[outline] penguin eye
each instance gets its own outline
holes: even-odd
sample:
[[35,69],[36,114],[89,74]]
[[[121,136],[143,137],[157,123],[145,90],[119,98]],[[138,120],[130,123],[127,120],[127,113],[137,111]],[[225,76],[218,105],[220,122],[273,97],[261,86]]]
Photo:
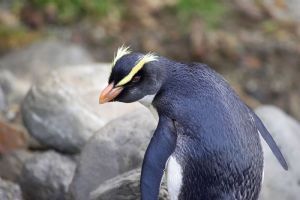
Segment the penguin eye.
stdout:
[[140,81],[141,77],[142,76],[136,75],[138,76],[134,76],[131,82],[134,83],[136,83]]

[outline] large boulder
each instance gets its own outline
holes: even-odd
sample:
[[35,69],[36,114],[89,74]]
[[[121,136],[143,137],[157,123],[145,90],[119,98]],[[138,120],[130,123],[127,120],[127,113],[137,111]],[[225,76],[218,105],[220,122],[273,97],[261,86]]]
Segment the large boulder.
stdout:
[[285,157],[287,161],[289,166],[289,170],[285,171],[280,165],[265,142],[263,142],[263,146],[265,159],[264,175],[264,179],[262,191],[260,196],[262,200],[270,200],[268,199],[277,200],[294,200],[299,199],[300,191],[300,162],[299,158],[300,152],[300,124],[294,119],[286,114],[281,110],[276,107],[272,106],[263,106],[256,109],[256,112],[262,120],[274,138],[281,150]]
[[[106,181],[102,184],[95,190],[93,191],[87,199],[96,200],[139,200],[141,199],[140,190],[140,169],[135,169],[133,170],[128,172],[111,179]],[[166,183],[167,182],[163,181],[160,190],[159,200],[168,200],[168,193]]]
[[[4,91],[6,102],[7,103],[5,111],[6,117],[10,120],[14,117],[16,105],[19,105],[30,88],[31,84],[42,78],[44,76],[51,71],[67,66],[73,68],[75,68],[81,64],[88,64],[93,62],[93,60],[86,49],[79,45],[69,43],[64,41],[49,39],[50,40],[39,41],[29,46],[10,53],[0,58],[0,86]],[[0,109],[1,111],[1,104]]]
[[42,41],[35,43],[32,45],[14,52],[10,53],[5,56],[1,58],[0,69],[6,69],[10,71],[19,78],[33,80],[35,80],[46,74],[50,71],[58,68],[64,66],[73,66],[81,64],[87,64],[92,62],[93,60],[87,51],[82,47],[78,45],[69,43],[62,41],[51,39],[50,40]]
[[[93,60],[86,49],[79,45],[70,43],[63,41],[50,39],[35,43],[29,46],[10,53],[0,58],[0,86],[4,91],[6,103],[5,116],[8,120],[13,120],[17,115],[16,109],[27,93],[32,83],[40,79],[51,71],[67,66],[71,68],[81,67],[80,64],[88,64],[93,62]],[[0,98],[0,111],[3,106]]]
[[67,192],[75,170],[76,166],[75,162],[69,158],[61,155],[52,151],[50,151],[45,153],[39,154],[34,157],[26,162],[22,171],[22,174],[20,178],[20,185],[23,193],[23,197],[27,200],[55,200],[53,199],[61,200],[68,199]]
[[14,183],[8,181],[4,181],[4,180],[0,178],[0,199],[3,200],[23,200],[21,191],[19,186]]
[[96,133],[85,146],[81,154],[77,168],[70,190],[74,200],[86,200],[87,196],[105,181],[130,170],[140,167],[143,159],[144,153],[156,126],[156,122],[148,110],[139,110],[111,122]]
[[99,105],[98,98],[101,90],[107,85],[107,81],[110,71],[109,65],[105,64],[100,64],[73,68],[64,68],[50,74],[33,86],[27,95],[22,105],[22,112],[23,120],[30,134],[42,144],[60,151],[70,153],[75,153],[79,152],[85,143],[91,136],[108,122],[117,117],[133,110],[141,105],[136,104],[124,104],[118,103]]

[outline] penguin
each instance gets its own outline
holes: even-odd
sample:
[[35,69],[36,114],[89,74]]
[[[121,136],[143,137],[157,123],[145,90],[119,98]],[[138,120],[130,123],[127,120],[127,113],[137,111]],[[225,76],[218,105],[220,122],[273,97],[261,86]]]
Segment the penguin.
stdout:
[[186,63],[178,62],[150,53],[145,54],[133,52],[127,47],[122,46],[118,50],[112,64],[112,70],[108,81],[108,85],[101,93],[99,99],[100,104],[116,101],[129,103],[138,101],[151,109],[158,118],[158,124],[145,153],[142,167],[140,183],[141,195],[141,200],[157,200],[163,175],[166,169],[168,191],[170,200],[257,200],[262,186],[263,166],[263,152],[260,139],[260,134],[266,142],[283,168],[287,171],[288,167],[285,159],[272,137],[259,118],[239,97],[222,76],[205,64],[199,63]]

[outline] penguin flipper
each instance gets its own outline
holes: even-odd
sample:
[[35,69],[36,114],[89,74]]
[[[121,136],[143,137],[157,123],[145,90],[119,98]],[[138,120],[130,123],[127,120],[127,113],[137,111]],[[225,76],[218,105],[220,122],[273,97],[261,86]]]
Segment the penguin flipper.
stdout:
[[266,142],[277,159],[281,165],[285,170],[288,170],[288,166],[286,161],[279,148],[271,135],[264,125],[263,123],[257,115],[253,112],[252,113],[253,118],[254,116],[255,123],[257,127],[259,132],[262,137]]
[[144,157],[141,175],[141,181],[140,183],[142,200],[157,200],[158,198],[161,181],[164,171],[166,163],[169,157],[174,151],[176,145],[176,141],[177,137],[174,131],[173,123],[170,119],[160,116],[159,121],[157,128],[154,133],[149,144]]

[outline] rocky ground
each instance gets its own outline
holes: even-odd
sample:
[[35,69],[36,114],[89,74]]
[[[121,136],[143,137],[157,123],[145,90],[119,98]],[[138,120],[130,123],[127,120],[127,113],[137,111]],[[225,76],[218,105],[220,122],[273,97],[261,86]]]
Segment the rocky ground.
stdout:
[[[143,155],[152,134],[156,126],[156,122],[148,110],[138,104],[124,104],[118,103],[103,105],[98,104],[99,90],[105,86],[110,69],[109,64],[95,64],[85,49],[80,46],[61,42],[56,40],[48,40],[20,50],[1,58],[0,91],[1,118],[0,123],[0,199],[7,200],[15,199],[36,200],[72,199],[76,200],[97,199],[101,200],[110,199],[139,199],[139,174]],[[256,112],[263,120],[282,150],[290,167],[288,172],[283,170],[270,151],[263,142],[266,163],[264,183],[261,196],[262,200],[276,199],[294,200],[298,199],[300,188],[300,167],[298,158],[300,153],[300,123],[277,107],[262,105],[256,108]],[[167,188],[163,185],[160,199],[167,199]],[[60,62],[52,58],[48,52],[53,52],[61,57]],[[22,66],[21,73],[14,66]]]
[[[260,200],[298,200],[300,195],[300,165],[299,161],[300,149],[300,39],[300,31],[299,0],[238,0],[222,1],[226,7],[225,15],[219,17],[217,25],[210,18],[216,17],[214,13],[207,12],[205,17],[193,16],[184,21],[184,13],[176,12],[174,5],[180,0],[150,1],[138,0],[126,1],[125,9],[129,14],[122,18],[114,12],[99,21],[83,20],[62,27],[60,22],[48,22],[48,10],[42,11],[29,7],[24,8],[19,20],[14,13],[6,9],[13,1],[3,0],[0,4],[0,200],[104,200],[112,199],[119,200],[140,198],[138,186],[141,163],[145,150],[156,125],[155,121],[149,111],[137,103],[129,104],[118,103],[102,105],[98,105],[98,96],[101,88],[105,87],[110,68],[110,62],[117,47],[124,43],[132,46],[135,51],[153,51],[165,56],[182,61],[198,61],[207,63],[227,78],[230,83],[246,103],[252,107],[262,119],[272,134],[286,158],[290,168],[288,172],[282,169],[264,142],[265,166],[265,177]],[[166,187],[164,181],[159,199],[168,199]],[[3,32],[3,25],[18,32]]]

